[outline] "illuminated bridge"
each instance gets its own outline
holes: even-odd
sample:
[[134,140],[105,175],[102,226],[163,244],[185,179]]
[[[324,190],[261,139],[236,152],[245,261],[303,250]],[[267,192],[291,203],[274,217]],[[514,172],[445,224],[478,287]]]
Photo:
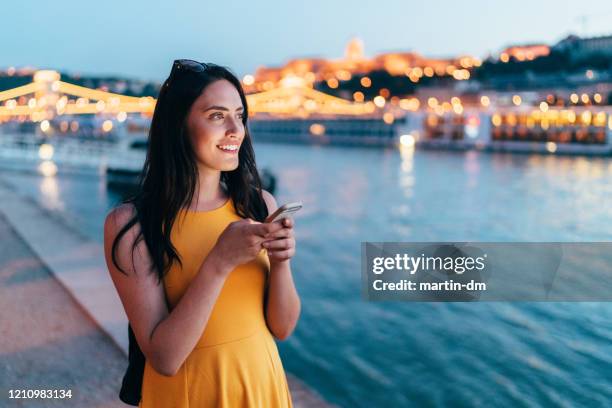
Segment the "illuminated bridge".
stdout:
[[[115,115],[121,121],[125,120],[128,113],[138,113],[148,116],[152,115],[157,99],[150,97],[133,97],[89,88],[61,81],[59,72],[48,70],[36,71],[31,83],[0,92],[0,122],[14,120],[39,122],[52,119],[58,116],[88,114]],[[247,95],[250,112],[254,114],[268,114],[299,118],[314,115],[346,115],[351,116],[371,114],[377,110],[372,102],[360,103],[352,102],[320,92],[306,86],[296,78],[289,78],[278,88],[254,94]]]

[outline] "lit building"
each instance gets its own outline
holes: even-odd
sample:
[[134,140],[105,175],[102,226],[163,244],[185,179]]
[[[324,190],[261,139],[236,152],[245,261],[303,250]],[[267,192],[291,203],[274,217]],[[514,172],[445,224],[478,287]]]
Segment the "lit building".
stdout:
[[[312,87],[315,82],[328,81],[346,81],[351,79],[353,75],[363,75],[376,70],[386,71],[391,75],[396,76],[405,75],[416,81],[423,76],[453,76],[457,78],[455,71],[464,71],[481,65],[481,61],[477,58],[467,56],[445,59],[428,59],[415,52],[394,52],[380,54],[372,58],[365,57],[363,41],[355,37],[348,43],[344,53],[344,57],[336,60],[330,60],[319,58],[307,58],[293,59],[281,67],[259,67],[254,75],[254,82],[245,86],[245,90],[250,93],[273,89],[286,77],[295,76],[303,78],[308,86]],[[462,80],[470,76],[462,72]]]
[[532,60],[539,57],[546,56],[550,54],[550,46],[543,44],[526,44],[524,45],[515,45],[505,48],[500,54],[500,59],[505,62],[506,62],[511,58],[521,61]]

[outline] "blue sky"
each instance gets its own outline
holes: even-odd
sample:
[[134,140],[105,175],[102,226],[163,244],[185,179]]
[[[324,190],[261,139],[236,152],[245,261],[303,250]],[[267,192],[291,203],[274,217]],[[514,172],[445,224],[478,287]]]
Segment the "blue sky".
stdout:
[[[86,74],[111,74],[161,81],[167,76],[172,60],[176,58],[191,58],[226,65],[239,75],[253,72],[260,65],[279,65],[292,58],[314,56],[334,59],[342,56],[346,43],[355,35],[363,40],[367,57],[387,51],[416,51],[426,56],[451,56],[464,53],[482,57],[509,44],[528,42],[554,43],[569,33],[593,35],[612,34],[612,3],[608,0],[553,1],[521,0],[506,1],[484,0],[446,1],[380,1],[311,0],[307,2],[275,1],[173,1],[159,2],[135,0],[87,2],[82,0],[50,1],[4,1],[1,7],[3,18],[0,31],[3,42],[0,54],[0,67],[31,65],[40,68],[51,68]],[[580,20],[580,16],[587,16],[584,27]]]

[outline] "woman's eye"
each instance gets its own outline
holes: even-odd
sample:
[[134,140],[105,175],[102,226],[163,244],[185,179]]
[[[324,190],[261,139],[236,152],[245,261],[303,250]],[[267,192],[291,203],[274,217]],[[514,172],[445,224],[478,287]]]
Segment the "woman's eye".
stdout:
[[[224,115],[222,113],[218,112],[211,115],[210,116],[211,119],[223,119],[224,117]],[[239,113],[238,116],[238,118],[243,119],[245,115],[243,113]]]

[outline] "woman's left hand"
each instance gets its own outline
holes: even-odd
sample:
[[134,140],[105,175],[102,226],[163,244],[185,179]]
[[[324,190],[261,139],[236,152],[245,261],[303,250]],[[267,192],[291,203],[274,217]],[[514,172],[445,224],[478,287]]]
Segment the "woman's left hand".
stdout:
[[263,247],[267,249],[268,256],[271,263],[287,261],[295,255],[295,246],[296,246],[293,227],[295,222],[290,218],[286,218],[281,221],[276,222],[282,222],[283,228],[277,232],[271,233],[265,236],[266,242],[263,243]]

